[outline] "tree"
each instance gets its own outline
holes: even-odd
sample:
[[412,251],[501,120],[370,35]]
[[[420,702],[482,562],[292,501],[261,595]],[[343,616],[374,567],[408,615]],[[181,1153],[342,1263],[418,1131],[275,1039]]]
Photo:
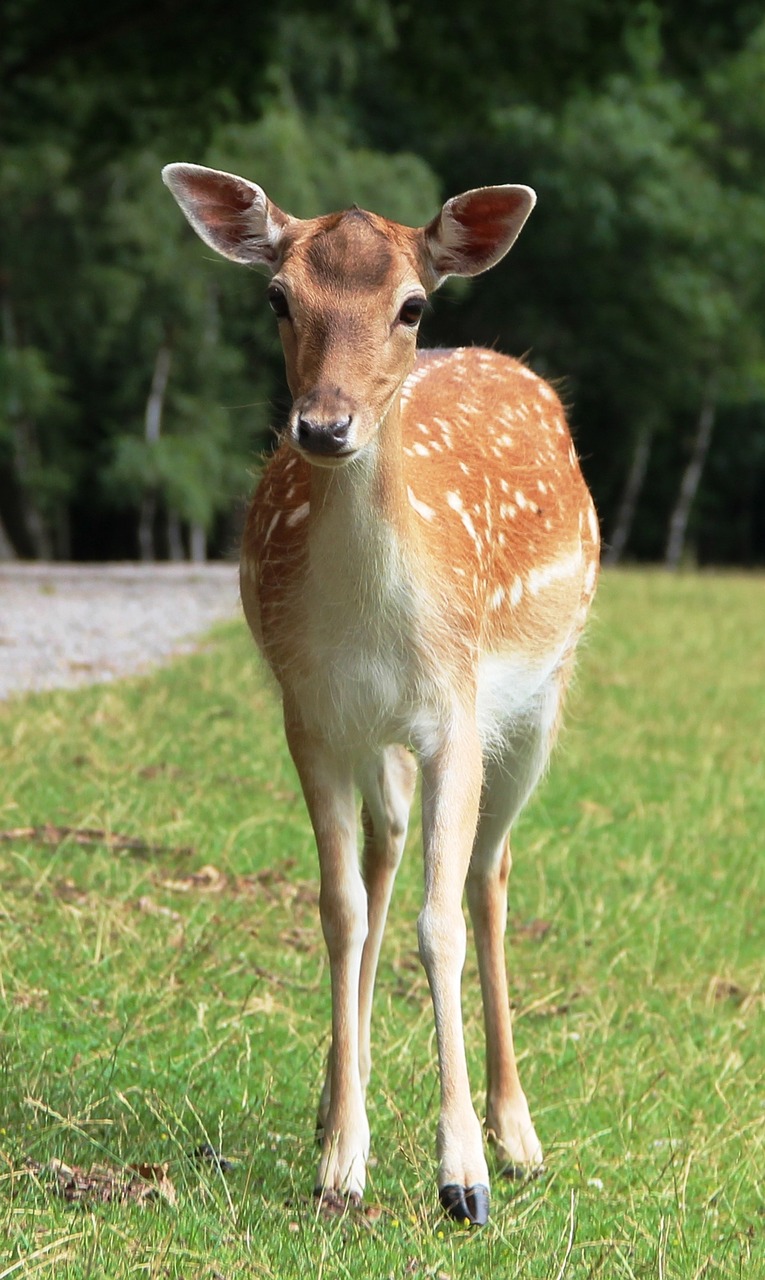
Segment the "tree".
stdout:
[[[210,265],[183,227],[156,174],[165,160],[188,159],[245,172],[294,213],[308,215],[357,202],[411,223],[429,220],[446,194],[501,180],[530,181],[540,193],[538,209],[507,266],[477,285],[443,290],[424,329],[426,341],[500,343],[564,382],[582,455],[616,559],[621,552],[660,558],[709,388],[715,387],[715,427],[696,493],[677,527],[706,549],[739,546],[709,532],[711,520],[731,521],[709,485],[753,460],[739,487],[754,496],[765,476],[758,446],[762,402],[764,125],[760,106],[765,24],[753,0],[704,0],[699,21],[675,0],[666,4],[564,0],[554,11],[526,0],[500,12],[483,0],[469,8],[404,6],[389,0],[292,0],[265,8],[233,2],[223,23],[210,0],[117,0],[110,7],[7,0],[0,43],[0,296],[0,554],[117,555],[184,553],[212,537],[214,551],[234,539],[225,524],[254,455],[267,445],[271,403],[285,394],[269,315],[258,304],[260,282],[224,263]],[[765,559],[765,532],[752,514],[747,556]]]

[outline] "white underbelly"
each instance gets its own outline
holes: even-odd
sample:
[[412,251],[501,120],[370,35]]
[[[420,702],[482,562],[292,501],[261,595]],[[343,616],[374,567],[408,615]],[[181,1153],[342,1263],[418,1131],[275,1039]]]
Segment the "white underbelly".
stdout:
[[534,660],[518,652],[503,654],[485,654],[479,662],[476,702],[476,717],[479,734],[485,753],[501,751],[503,743],[523,726],[536,720],[543,712],[552,679],[565,650],[565,644]]
[[345,648],[338,653],[328,653],[299,691],[292,687],[292,694],[298,693],[301,720],[343,756],[359,750],[376,750],[394,743],[410,744],[419,749],[443,718],[444,689],[425,672],[415,657],[394,645],[373,651]]
[[[393,643],[373,651],[347,648],[328,654],[299,692],[303,722],[341,754],[372,750],[397,742],[410,746],[421,756],[430,754],[451,730],[456,703],[466,707],[469,691],[451,687],[451,681],[425,669],[415,656]],[[479,664],[475,709],[477,727],[485,754],[495,752],[524,725],[535,721],[542,712],[561,655],[557,650],[534,664],[519,654],[485,655]]]

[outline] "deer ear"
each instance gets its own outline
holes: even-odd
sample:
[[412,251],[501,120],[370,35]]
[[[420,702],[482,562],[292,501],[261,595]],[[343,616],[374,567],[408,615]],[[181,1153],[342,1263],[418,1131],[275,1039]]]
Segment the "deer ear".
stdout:
[[448,275],[474,276],[494,266],[510,249],[536,202],[536,195],[531,188],[520,185],[504,185],[474,189],[448,200],[438,215],[424,230],[424,243],[429,265],[439,283]]
[[239,263],[277,269],[281,256],[281,243],[291,218],[271,202],[261,188],[245,179],[225,172],[185,163],[173,163],[162,169],[162,179],[171,191],[190,224],[204,242],[224,256]]

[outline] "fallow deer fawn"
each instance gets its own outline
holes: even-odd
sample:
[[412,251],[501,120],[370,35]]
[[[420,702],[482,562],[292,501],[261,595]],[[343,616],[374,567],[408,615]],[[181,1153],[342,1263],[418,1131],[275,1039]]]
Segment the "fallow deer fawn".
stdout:
[[[504,951],[510,827],[544,770],[557,731],[576,646],[596,586],[599,526],[556,393],[523,364],[486,349],[416,351],[417,328],[428,295],[450,274],[473,277],[503,258],[534,205],[534,192],[523,186],[487,187],[452,198],[428,226],[415,230],[358,209],[302,221],[281,211],[258,186],[240,177],[188,164],[172,164],[162,176],[201,239],[231,260],[269,271],[268,301],[277,316],[293,403],[283,437],[252,502],[241,552],[241,593],[249,626],[282,690],[286,733],[316,836],[321,874],[320,913],[331,970],[332,1043],[318,1117],[323,1135],[317,1191],[337,1205],[362,1196],[370,1144],[364,1096],[369,1082],[372,996],[383,930],[415,785],[414,751],[423,775],[424,903],[418,922],[419,950],[433,997],[440,1072],[440,1116],[436,1135],[441,1204],[455,1218],[483,1224],[489,1211],[489,1178],[479,1121],[471,1104],[459,993],[467,938],[461,900],[465,887],[476,940],[487,1043],[486,1131],[506,1172],[533,1172],[542,1168],[542,1152],[518,1077],[513,1048]],[[363,854],[358,865],[356,787],[362,795]]]

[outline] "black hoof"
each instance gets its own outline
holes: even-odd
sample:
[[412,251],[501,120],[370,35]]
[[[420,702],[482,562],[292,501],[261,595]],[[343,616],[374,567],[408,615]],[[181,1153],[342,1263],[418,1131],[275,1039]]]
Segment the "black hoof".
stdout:
[[500,1169],[500,1175],[507,1180],[522,1181],[529,1181],[543,1176],[546,1172],[544,1164],[533,1167],[512,1164],[508,1164]]
[[345,1194],[332,1188],[323,1188],[319,1186],[314,1189],[314,1197],[320,1210],[327,1216],[339,1216],[351,1209],[358,1209],[361,1204],[361,1197],[356,1193]]
[[234,1167],[234,1162],[226,1158],[209,1143],[203,1143],[194,1150],[191,1157],[197,1161],[206,1163],[212,1165],[222,1173],[226,1173],[232,1171]]
[[439,1196],[442,1207],[451,1217],[460,1222],[468,1222],[474,1225],[484,1225],[488,1222],[490,1199],[488,1186],[477,1184],[466,1189],[456,1184],[449,1184],[440,1189]]

